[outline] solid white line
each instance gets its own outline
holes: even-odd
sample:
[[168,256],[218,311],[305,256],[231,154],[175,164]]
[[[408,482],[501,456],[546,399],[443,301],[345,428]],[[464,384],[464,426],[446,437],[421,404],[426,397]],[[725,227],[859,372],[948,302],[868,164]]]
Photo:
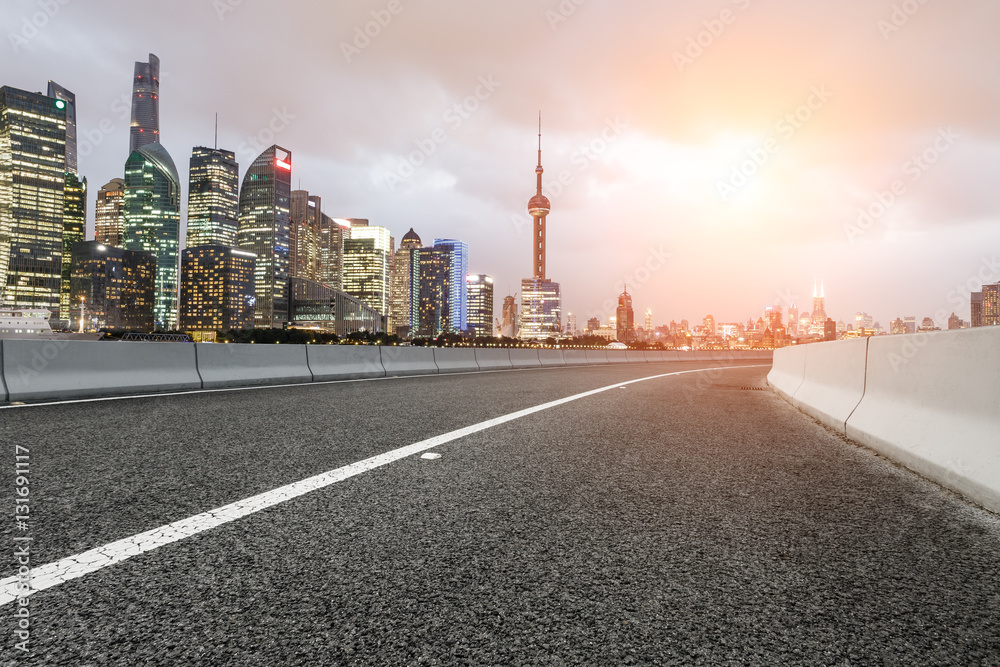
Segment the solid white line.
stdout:
[[691,373],[767,366],[763,364],[680,371],[620,382],[518,411],[440,435],[296,482],[184,519],[95,548],[30,570],[30,590],[23,590],[18,575],[0,579],[0,606],[126,560],[132,557],[198,534],[388,464],[478,432],[546,410],[607,391],[646,381]]

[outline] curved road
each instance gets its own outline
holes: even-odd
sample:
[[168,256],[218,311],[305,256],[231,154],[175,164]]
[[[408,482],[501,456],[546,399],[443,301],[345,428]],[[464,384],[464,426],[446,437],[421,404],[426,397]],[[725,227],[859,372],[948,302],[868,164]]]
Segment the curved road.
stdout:
[[[265,388],[0,409],[0,433],[12,473],[15,443],[30,448],[30,531],[18,532],[11,517],[3,522],[2,577],[16,576],[15,538],[29,536],[36,576],[85,552],[92,568],[77,578],[38,580],[46,588],[31,595],[29,653],[15,649],[18,602],[3,598],[0,664],[67,665],[744,665],[941,665],[1000,664],[1000,521],[827,430],[764,389],[767,368],[749,365],[722,370],[693,362],[484,373]],[[163,545],[112,564],[116,548],[97,549],[148,531]],[[161,528],[233,503],[239,507],[182,537]],[[269,491],[329,472],[306,491],[280,502]],[[8,480],[8,508],[14,505],[14,483]]]

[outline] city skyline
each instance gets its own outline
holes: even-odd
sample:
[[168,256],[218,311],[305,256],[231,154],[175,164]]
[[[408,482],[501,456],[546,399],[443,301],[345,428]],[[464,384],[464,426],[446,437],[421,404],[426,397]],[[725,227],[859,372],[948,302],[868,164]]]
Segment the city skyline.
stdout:
[[[1000,246],[999,205],[988,174],[1000,151],[993,113],[998,60],[986,26],[995,24],[998,8],[981,1],[964,10],[930,4],[894,22],[892,6],[846,2],[834,8],[815,3],[761,7],[742,2],[699,8],[636,7],[623,13],[610,3],[592,0],[565,13],[558,7],[467,8],[451,2],[434,9],[407,4],[360,47],[365,28],[386,5],[377,2],[333,10],[292,3],[287,14],[262,21],[261,8],[248,4],[175,2],[140,34],[130,28],[145,17],[144,9],[62,6],[31,39],[7,40],[12,56],[0,65],[6,85],[36,91],[55,80],[76,94],[80,174],[96,185],[120,176],[127,153],[131,66],[153,52],[162,60],[160,118],[168,152],[182,162],[196,145],[214,145],[215,113],[219,113],[219,148],[234,150],[242,172],[264,148],[268,132],[297,155],[293,184],[320,194],[329,216],[362,216],[400,236],[412,226],[428,238],[461,238],[474,250],[470,271],[495,275],[498,299],[519,291],[532,222],[523,211],[523,164],[529,152],[538,107],[546,110],[549,197],[560,213],[549,227],[548,271],[563,283],[563,311],[604,320],[626,281],[640,311],[652,308],[655,324],[712,313],[727,321],[743,321],[769,304],[806,306],[811,280],[823,276],[831,295],[830,316],[847,321],[856,311],[870,312],[885,329],[896,316],[950,313],[969,319],[969,297],[981,276],[1000,281],[1000,269],[990,249]],[[255,62],[254,37],[306,17],[306,31],[324,35],[275,52],[269,76],[234,63]],[[13,2],[2,10],[13,36],[38,8],[33,2]],[[301,83],[314,75],[336,94],[312,96]],[[446,28],[453,46],[445,50],[420,47]],[[741,186],[738,171],[753,157],[765,162]],[[190,48],[171,43],[181,24],[192,33]],[[527,42],[546,42],[540,54],[522,54]],[[607,49],[585,51],[599,30]],[[81,57],[75,47],[84,33],[93,41]],[[781,21],[794,15],[798,31],[788,34]],[[956,53],[948,62],[930,56],[942,49]],[[95,198],[89,197],[87,215],[92,234]],[[659,29],[635,28],[639,14]],[[221,35],[237,45],[215,50]],[[608,234],[628,220],[628,233]],[[772,49],[753,49],[771,37]],[[787,52],[805,54],[790,63]]]

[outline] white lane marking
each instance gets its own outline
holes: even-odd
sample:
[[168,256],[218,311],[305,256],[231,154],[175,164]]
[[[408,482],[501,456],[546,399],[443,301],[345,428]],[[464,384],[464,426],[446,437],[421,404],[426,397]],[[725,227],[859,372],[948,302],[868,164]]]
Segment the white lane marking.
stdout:
[[429,452],[422,454],[421,458],[427,460],[435,460],[440,459],[442,455],[440,453]]
[[443,434],[247,498],[224,506],[107,544],[30,570],[30,590],[21,590],[20,576],[10,576],[0,580],[0,606],[118,563],[133,557],[239,519],[396,461],[502,424],[623,386],[667,377],[708,371],[767,367],[763,364],[752,366],[715,367],[661,374],[610,385],[521,410]]

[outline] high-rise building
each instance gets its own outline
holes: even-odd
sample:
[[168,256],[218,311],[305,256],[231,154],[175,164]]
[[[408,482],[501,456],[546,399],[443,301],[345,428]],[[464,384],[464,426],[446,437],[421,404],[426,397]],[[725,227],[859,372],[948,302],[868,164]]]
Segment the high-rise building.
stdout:
[[713,315],[709,314],[704,317],[702,325],[706,335],[711,336],[716,336],[716,323],[715,319]]
[[572,313],[567,313],[566,324],[564,330],[566,335],[574,337],[578,335],[579,333],[577,325],[577,316]]
[[203,245],[185,249],[182,254],[180,296],[179,328],[185,331],[204,332],[250,329],[254,327],[255,281],[256,256],[251,252],[223,245]]
[[342,277],[342,267],[344,243],[345,238],[349,235],[350,224],[346,219],[333,218],[321,213],[321,222],[319,248],[319,264],[317,272],[317,281],[323,284],[342,291],[343,282]]
[[902,319],[898,317],[890,323],[890,335],[901,335],[906,334],[906,330]]
[[153,54],[149,54],[148,62],[135,61],[131,108],[130,143],[130,152],[147,145],[160,142],[159,123],[159,80],[160,60]]
[[462,241],[451,239],[434,239],[434,247],[446,250],[451,254],[451,274],[449,282],[449,293],[447,298],[449,303],[449,311],[451,315],[451,325],[456,332],[465,332],[468,325],[468,284],[466,278],[468,274],[468,245]]
[[186,243],[186,247],[209,245],[235,246],[237,241],[239,206],[239,168],[234,152],[215,148],[194,147],[190,159]]
[[290,206],[292,164],[291,152],[273,144],[255,159],[244,176],[239,196],[239,221],[237,241],[239,247],[256,255],[255,276],[255,326],[259,328],[282,328],[288,317]]
[[494,279],[487,275],[478,274],[466,276],[468,299],[467,332],[476,337],[492,337],[494,327]]
[[390,291],[390,261],[393,251],[393,240],[388,229],[377,226],[354,226],[352,222],[349,239],[345,240],[342,265],[344,292],[358,299],[384,316],[389,315]]
[[600,319],[596,317],[588,318],[587,327],[588,332],[593,332],[601,328],[601,324]]
[[54,315],[59,312],[61,291],[66,171],[66,126],[67,102],[42,95],[5,86],[0,89],[0,304],[26,309],[49,309]]
[[76,104],[75,94],[56,83],[50,80],[48,83],[47,96],[65,102],[66,106],[66,147],[65,151],[66,161],[66,171],[74,175],[78,173],[78,152],[77,137]]
[[499,335],[508,338],[514,338],[518,336],[519,332],[519,310],[515,296],[506,296],[504,300],[502,311],[502,317]]
[[644,329],[645,335],[647,339],[651,339],[653,336],[654,327],[653,326],[653,316],[651,308],[647,308],[644,318]]
[[541,118],[539,114],[539,131],[538,162],[536,169],[536,194],[529,200],[528,211],[533,219],[533,236],[532,240],[533,274],[532,278],[522,280],[521,298],[522,303],[520,338],[526,340],[546,338],[558,335],[561,331],[561,289],[559,284],[548,280],[546,276],[546,220],[551,208],[550,200],[543,194],[543,175],[541,143]]
[[978,292],[972,292],[970,296],[970,327],[983,327],[983,291]]
[[311,195],[306,190],[295,190],[291,192],[290,207],[289,264],[289,275],[319,282],[322,236],[322,201],[320,196]]
[[635,339],[634,314],[631,295],[627,294],[627,285],[624,291],[618,298],[618,305],[616,313],[617,341],[628,344],[633,343]]
[[156,257],[156,302],[154,308],[155,327],[168,330],[175,329],[177,324],[178,265],[180,241],[181,188],[178,173],[171,157],[160,143],[149,143],[133,151],[125,164],[125,190],[123,247],[128,250],[150,252]]
[[390,280],[390,319],[393,332],[403,338],[408,337],[413,326],[412,291],[412,254],[414,250],[422,248],[422,243],[420,238],[411,227],[401,240],[399,249],[395,252]]
[[70,317],[69,313],[71,306],[71,279],[72,249],[74,244],[84,240],[86,229],[86,205],[87,183],[86,178],[81,180],[75,173],[67,172],[65,176],[64,201],[64,217],[63,234],[61,295],[60,300],[59,319],[68,324]]
[[436,337],[444,333],[457,333],[453,320],[449,296],[452,292],[450,285],[453,273],[452,268],[453,254],[444,248],[432,247],[413,250],[411,254],[411,304],[414,335],[421,337]]
[[84,328],[140,331],[151,332],[154,326],[156,259],[152,253],[127,250],[111,246],[95,241],[82,241],[74,244],[72,254],[70,327],[75,330],[80,327],[81,313],[84,320]]
[[825,309],[825,289],[824,284],[820,283],[818,290],[814,282],[813,309],[811,316],[811,323],[809,329],[809,334],[821,336],[825,336],[825,323],[828,318]]
[[95,240],[102,244],[120,248],[123,247],[123,241],[125,220],[124,216],[125,184],[122,178],[114,178],[99,190],[96,197],[95,228]]
[[960,318],[953,312],[950,316],[948,320],[948,330],[957,330],[965,328],[965,322]]
[[1000,283],[995,284],[986,284],[982,286],[982,316],[983,326],[1000,326]]
[[796,304],[792,302],[789,308],[787,322],[787,333],[791,336],[797,336],[799,332],[799,310]]
[[903,321],[905,332],[907,334],[915,334],[917,330],[916,320],[916,316],[904,316]]

